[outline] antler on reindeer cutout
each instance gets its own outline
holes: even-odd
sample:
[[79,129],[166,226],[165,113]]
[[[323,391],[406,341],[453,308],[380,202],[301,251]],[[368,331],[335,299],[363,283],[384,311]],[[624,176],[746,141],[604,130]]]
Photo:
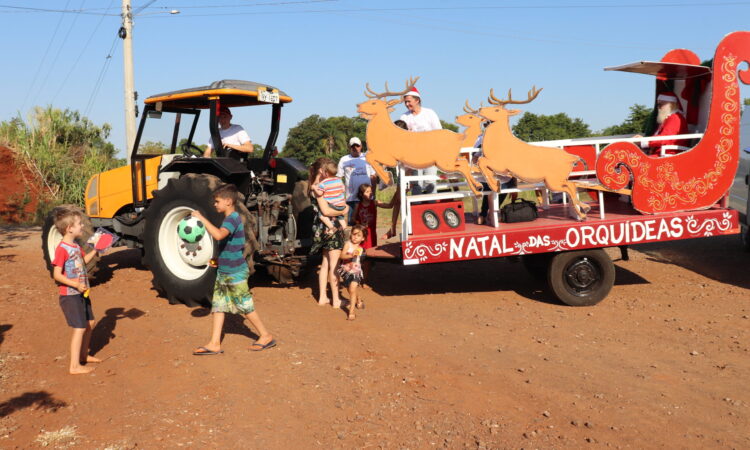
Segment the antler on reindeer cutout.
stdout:
[[[420,77],[412,77],[407,81],[404,91],[391,92],[386,82],[384,92],[378,93],[371,89],[367,82],[365,95],[370,99],[357,105],[360,115],[369,120],[366,133],[368,148],[366,159],[381,179],[390,184],[391,176],[383,167],[395,167],[399,162],[414,169],[426,168],[434,165],[444,172],[459,172],[465,177],[474,195],[480,195],[480,184],[472,177],[469,162],[459,156],[466,139],[466,133],[461,134],[445,129],[421,132],[415,132],[404,130],[393,124],[388,113],[388,109],[401,102],[401,96],[409,92]],[[394,96],[399,98],[387,101],[383,99]]]
[[496,192],[500,189],[494,174],[510,175],[527,182],[544,182],[549,190],[566,192],[570,197],[579,220],[584,220],[590,207],[577,198],[575,185],[567,179],[580,157],[571,154],[562,149],[530,145],[514,136],[509,125],[509,117],[518,114],[520,110],[509,110],[504,107],[510,104],[526,104],[534,100],[542,90],[534,86],[528,93],[527,99],[522,101],[513,100],[510,88],[507,100],[498,99],[491,88],[488,100],[492,106],[479,108],[480,115],[492,122],[485,130],[483,145],[483,156],[479,158],[478,165],[490,187]]

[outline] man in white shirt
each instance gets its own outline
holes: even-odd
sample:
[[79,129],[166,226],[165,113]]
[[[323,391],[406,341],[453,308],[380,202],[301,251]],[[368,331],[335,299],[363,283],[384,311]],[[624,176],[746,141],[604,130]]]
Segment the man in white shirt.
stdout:
[[349,147],[350,153],[344,156],[339,160],[337,176],[342,177],[346,188],[346,202],[349,207],[349,213],[348,222],[352,225],[354,212],[359,201],[358,194],[359,187],[363,184],[371,184],[374,193],[375,191],[377,177],[374,170],[366,160],[362,150],[362,144],[360,139],[356,137],[352,137],[349,141]]
[[[240,153],[234,153],[242,158],[247,157],[242,153],[251,154],[254,149],[249,136],[242,126],[231,123],[232,115],[228,107],[221,107],[218,118],[219,124],[219,132],[223,147]],[[208,145],[204,153],[203,157],[210,157],[213,149],[211,140],[209,140]]]
[[[416,87],[412,87],[410,91],[405,94],[403,98],[404,104],[408,111],[401,115],[400,119],[406,123],[409,131],[419,132],[437,130],[442,128],[439,117],[432,109],[422,107],[421,102],[421,96]],[[412,194],[430,193],[434,191],[435,186],[434,181],[422,181],[412,187]],[[437,169],[435,166],[417,171],[421,175],[437,175]]]

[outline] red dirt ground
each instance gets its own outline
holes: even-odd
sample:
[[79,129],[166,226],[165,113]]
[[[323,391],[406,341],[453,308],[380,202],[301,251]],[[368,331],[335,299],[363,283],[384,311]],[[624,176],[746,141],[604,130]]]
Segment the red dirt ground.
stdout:
[[[92,297],[97,320],[92,346],[97,356],[106,359],[91,376],[66,375],[69,331],[57,306],[57,293],[43,266],[38,228],[2,228],[0,240],[0,448],[30,448],[47,439],[51,447],[106,448],[551,448],[750,448],[750,277],[750,255],[740,251],[737,235],[649,245],[631,248],[631,261],[620,261],[616,251],[617,282],[610,296],[594,308],[572,308],[558,304],[517,263],[495,260],[424,266],[375,265],[371,278],[372,289],[363,292],[367,307],[354,322],[346,322],[344,312],[314,304],[312,276],[296,287],[280,287],[257,275],[252,281],[259,313],[280,342],[278,347],[258,354],[247,350],[255,335],[236,317],[228,323],[222,356],[191,356],[191,348],[205,343],[211,326],[206,310],[170,305],[151,288],[151,274],[140,266],[137,250],[119,250],[104,257]],[[68,427],[72,437],[43,435]]]
[[[6,147],[0,146],[0,199],[0,224],[16,224],[26,222],[33,218],[39,194],[38,190],[34,184],[29,181],[33,179],[26,169],[17,166],[13,157],[12,151]],[[24,205],[24,195],[28,196],[29,202]]]

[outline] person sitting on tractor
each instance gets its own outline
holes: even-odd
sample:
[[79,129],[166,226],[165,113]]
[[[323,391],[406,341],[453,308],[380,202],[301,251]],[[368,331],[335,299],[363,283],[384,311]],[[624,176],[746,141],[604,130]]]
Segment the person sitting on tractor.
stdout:
[[[657,96],[657,107],[658,111],[656,121],[659,126],[656,132],[653,136],[666,136],[686,134],[688,133],[686,118],[681,112],[677,96],[671,92],[663,92]],[[687,147],[689,144],[687,140],[657,140],[648,142],[644,142],[640,145],[648,155],[660,156],[662,146],[682,146]],[[665,153],[671,155],[679,152],[675,149],[665,150]],[[640,138],[642,135],[636,135],[635,138]]]
[[[227,156],[234,157],[240,159],[244,158],[243,153],[252,153],[254,149],[249,136],[242,126],[231,123],[232,115],[228,107],[221,107],[218,118],[219,126],[219,133],[221,138],[222,146],[226,149],[230,150]],[[211,157],[212,151],[212,143],[210,139],[208,145],[203,155],[205,157]]]

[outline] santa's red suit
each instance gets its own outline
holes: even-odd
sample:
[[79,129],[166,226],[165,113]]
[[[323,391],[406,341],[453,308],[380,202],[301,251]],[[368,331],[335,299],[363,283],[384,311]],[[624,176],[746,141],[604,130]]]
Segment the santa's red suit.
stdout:
[[[668,116],[660,126],[654,136],[665,136],[687,134],[688,131],[686,119],[680,111],[676,111]],[[671,140],[665,140],[651,141],[647,143],[648,153],[654,155],[660,155],[661,147],[666,145],[689,146],[688,140],[680,139],[673,139]],[[667,149],[664,154],[675,154],[679,152],[677,149]]]
[[[667,117],[665,119],[653,136],[667,136],[687,134],[688,132],[686,117],[680,112],[679,101],[676,95],[671,92],[662,92],[657,97],[657,102],[671,102],[677,105],[677,110]],[[643,143],[642,148],[644,148],[648,154],[659,156],[661,153],[661,148],[666,145],[687,147],[690,143],[685,139],[678,140],[673,139],[671,140],[660,140]],[[664,153],[670,155],[680,152],[676,149],[667,149]]]

